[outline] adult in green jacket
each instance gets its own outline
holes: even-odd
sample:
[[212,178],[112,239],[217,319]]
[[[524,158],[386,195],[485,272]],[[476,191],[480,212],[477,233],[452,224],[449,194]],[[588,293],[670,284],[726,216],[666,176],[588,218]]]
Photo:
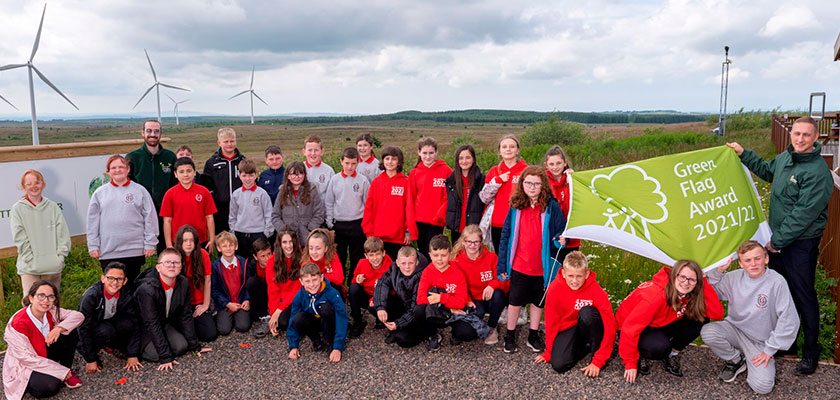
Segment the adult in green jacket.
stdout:
[[819,138],[816,121],[809,117],[803,117],[796,120],[790,130],[791,145],[773,160],[764,161],[753,151],[744,149],[737,143],[726,143],[739,155],[741,162],[760,178],[771,183],[769,223],[772,233],[771,240],[766,246],[770,256],[770,268],[780,273],[786,280],[801,320],[804,339],[802,359],[795,370],[796,375],[806,375],[815,372],[820,352],[818,340],[819,330],[819,311],[815,286],[815,273],[818,255],[818,248],[828,216],[828,203],[833,191],[833,179],[826,163],[821,156],[821,144],[815,141]]

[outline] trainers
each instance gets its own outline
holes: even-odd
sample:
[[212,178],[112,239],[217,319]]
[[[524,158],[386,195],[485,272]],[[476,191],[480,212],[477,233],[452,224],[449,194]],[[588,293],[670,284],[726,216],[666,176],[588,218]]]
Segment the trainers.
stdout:
[[730,383],[736,379],[738,375],[746,371],[747,367],[745,361],[745,360],[742,356],[738,362],[734,362],[726,361],[723,368],[718,376],[723,382]]
[[319,335],[317,338],[312,341],[313,348],[315,352],[322,352],[327,350],[327,346],[323,339]]
[[82,382],[81,381],[72,370],[69,372],[70,376],[64,380],[64,383],[67,388],[77,388],[82,386]]
[[384,342],[387,344],[392,344],[396,342],[396,335],[395,331],[390,331],[386,337],[385,336]]
[[271,316],[266,317],[261,317],[258,323],[253,332],[254,338],[260,339],[268,335],[269,329],[268,323]]
[[504,353],[514,353],[518,351],[518,347],[516,341],[517,332],[515,328],[514,330],[508,330],[504,337]]
[[354,322],[350,329],[347,335],[351,338],[357,338],[362,335],[363,332],[366,326],[366,324],[364,320],[360,319],[360,320]]
[[545,350],[545,341],[543,337],[544,334],[538,330],[529,330],[529,334],[528,338],[527,345],[533,352],[538,353],[543,353]]
[[644,358],[640,358],[638,362],[638,373],[641,375],[649,375],[651,371],[650,369],[650,365],[649,360],[648,360]]
[[681,357],[681,353],[677,353],[676,355],[669,355],[666,359],[662,360],[663,367],[666,371],[675,376],[682,377],[685,375],[681,372],[680,361]]
[[499,341],[498,330],[495,328],[491,328],[489,335],[484,339],[484,343],[488,345],[494,345],[498,343]]
[[455,346],[459,345],[463,342],[461,340],[457,338],[453,335],[450,335],[450,345]]
[[808,358],[802,358],[798,364],[794,372],[795,375],[809,375],[814,373],[816,369],[818,364],[816,359]]
[[435,352],[439,350],[441,346],[441,341],[442,339],[440,334],[436,333],[428,339],[427,343],[427,347],[428,351],[433,352]]

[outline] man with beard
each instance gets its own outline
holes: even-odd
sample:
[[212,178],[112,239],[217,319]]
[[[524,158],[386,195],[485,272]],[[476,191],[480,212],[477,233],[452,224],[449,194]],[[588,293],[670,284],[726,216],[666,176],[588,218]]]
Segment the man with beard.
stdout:
[[[144,139],[144,144],[138,149],[126,154],[130,165],[129,178],[143,186],[150,194],[154,203],[156,212],[159,215],[163,197],[167,190],[175,185],[176,181],[173,171],[173,165],[176,159],[175,153],[162,147],[160,141],[162,134],[161,124],[155,119],[145,121],[141,134]],[[158,252],[166,247],[161,229],[158,239]],[[164,226],[159,216],[159,226]]]

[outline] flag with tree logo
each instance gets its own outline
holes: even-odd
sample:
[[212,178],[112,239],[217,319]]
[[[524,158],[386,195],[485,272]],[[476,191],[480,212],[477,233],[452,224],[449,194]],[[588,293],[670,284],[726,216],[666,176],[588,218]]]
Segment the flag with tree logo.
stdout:
[[723,146],[660,157],[602,169],[578,172],[571,175],[571,206],[565,236],[596,241],[632,252],[671,266],[679,259],[693,259],[706,270],[726,263],[743,241],[753,239],[764,245],[770,240],[771,232],[767,223],[751,176],[732,149]]

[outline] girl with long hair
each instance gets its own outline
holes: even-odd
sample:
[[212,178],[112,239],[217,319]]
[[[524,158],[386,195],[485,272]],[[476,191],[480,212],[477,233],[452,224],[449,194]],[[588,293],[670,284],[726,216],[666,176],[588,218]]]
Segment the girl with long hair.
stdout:
[[[480,192],[481,200],[486,204],[493,203],[490,226],[490,231],[494,250],[499,252],[502,228],[509,210],[509,199],[520,178],[523,171],[528,165],[525,161],[519,159],[520,147],[519,141],[515,135],[504,135],[499,142],[498,149],[501,162],[489,170],[485,178],[485,185]],[[488,208],[485,212],[491,212]]]
[[436,217],[439,210],[447,205],[446,195],[445,180],[452,172],[451,168],[442,160],[437,158],[438,150],[438,143],[434,138],[424,137],[419,140],[417,145],[418,151],[418,162],[409,174],[409,201],[413,204],[414,216],[412,223],[416,224],[418,235],[418,249],[424,256],[429,257],[429,242],[432,237],[443,233],[444,220]]
[[301,264],[305,264],[311,262],[317,264],[325,278],[343,295],[345,294],[343,283],[344,279],[343,267],[338,257],[334,240],[333,232],[323,228],[319,228],[312,231],[307,238],[301,259]]
[[[571,198],[569,181],[572,170],[570,161],[563,150],[560,146],[555,145],[548,149],[545,155],[544,163],[552,192],[558,202],[565,217],[568,220],[570,209],[570,202]],[[580,239],[565,238],[561,237],[560,241],[564,246],[560,253],[558,260],[562,263],[566,256],[573,251],[579,250],[581,243]]]
[[307,169],[305,163],[298,161],[294,161],[287,166],[285,173],[284,182],[279,189],[272,213],[271,221],[276,230],[280,230],[289,227],[295,231],[300,239],[306,238],[312,230],[318,228],[325,222],[326,214],[324,202],[315,186],[307,180]]
[[190,225],[183,225],[177,231],[175,241],[175,248],[181,253],[182,265],[181,274],[185,275],[190,287],[190,300],[194,308],[193,317],[196,335],[201,342],[210,342],[218,338],[218,333],[210,305],[211,297],[211,263],[209,253],[198,244],[198,234],[195,228]]
[[291,302],[301,287],[300,279],[300,272],[302,253],[295,230],[285,229],[278,232],[276,237],[274,254],[268,260],[266,264],[266,281],[268,293],[268,309],[270,317],[269,324],[269,331],[274,337],[278,336],[280,331],[284,331],[288,328],[291,315]]
[[445,224],[450,231],[451,242],[456,243],[459,237],[466,226],[480,223],[485,206],[481,200],[479,194],[484,186],[484,177],[476,162],[475,149],[470,145],[466,144],[458,147],[455,152],[455,169],[445,180],[446,193]]

